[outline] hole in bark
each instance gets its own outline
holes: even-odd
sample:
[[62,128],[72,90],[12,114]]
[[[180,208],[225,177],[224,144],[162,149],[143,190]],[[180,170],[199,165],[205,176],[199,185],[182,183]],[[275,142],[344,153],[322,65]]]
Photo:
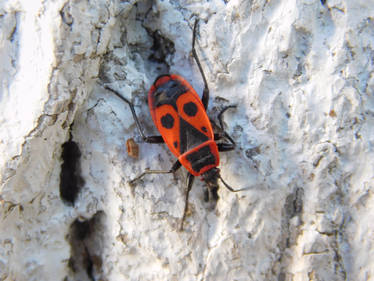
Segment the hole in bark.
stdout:
[[167,55],[176,53],[175,52],[174,44],[172,41],[165,37],[163,37],[161,33],[157,30],[153,32],[149,31],[148,30],[149,35],[153,38],[153,44],[151,48],[151,52],[152,52],[148,59],[151,61],[159,63],[163,63],[167,64],[166,59]]
[[74,205],[76,199],[82,186],[84,185],[84,181],[80,174],[80,161],[81,153],[79,148],[77,144],[72,140],[72,136],[70,134],[70,139],[62,145],[62,152],[61,157],[63,161],[61,165],[60,182],[60,197],[65,203]]
[[69,277],[65,280],[101,280],[102,270],[102,253],[103,235],[104,231],[103,229],[104,211],[98,211],[91,219],[85,220],[76,219],[71,225],[70,230],[69,237],[68,237],[71,249],[71,254],[68,265],[71,271]]

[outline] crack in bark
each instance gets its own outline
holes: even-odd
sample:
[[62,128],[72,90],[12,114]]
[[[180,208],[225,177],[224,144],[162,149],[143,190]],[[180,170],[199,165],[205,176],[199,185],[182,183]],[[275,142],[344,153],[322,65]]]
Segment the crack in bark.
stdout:
[[60,196],[63,201],[68,204],[74,205],[74,204],[81,189],[85,182],[81,175],[80,161],[81,153],[78,144],[72,140],[72,135],[70,131],[70,136],[69,140],[62,145],[62,152],[61,156],[62,160],[60,178]]
[[102,228],[104,227],[103,222],[105,215],[103,211],[98,211],[89,219],[85,220],[81,220],[78,218],[71,224],[68,238],[71,249],[71,255],[68,264],[70,271],[70,276],[66,276],[64,280],[66,281],[73,280],[104,280],[102,274],[102,268],[103,260],[102,262],[103,233]]
[[[282,212],[282,232],[281,239],[278,246],[279,248],[280,255],[277,261],[273,266],[274,274],[279,270],[278,279],[279,281],[286,280],[286,267],[284,257],[287,248],[289,248],[295,244],[297,239],[296,239],[300,232],[295,233],[296,237],[292,237],[292,233],[296,230],[291,229],[290,220],[296,216],[298,217],[299,221],[297,228],[298,228],[303,224],[301,216],[302,216],[304,195],[304,190],[298,186],[292,193],[288,195],[285,201],[284,208]],[[277,270],[277,264],[280,267]]]

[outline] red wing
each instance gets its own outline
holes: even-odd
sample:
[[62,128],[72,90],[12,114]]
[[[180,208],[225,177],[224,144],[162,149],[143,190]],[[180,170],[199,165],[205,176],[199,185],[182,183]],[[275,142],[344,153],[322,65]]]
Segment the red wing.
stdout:
[[179,97],[176,102],[179,116],[196,129],[205,135],[210,139],[214,139],[214,135],[209,118],[201,101],[197,94],[191,91]]
[[157,107],[153,113],[156,126],[163,138],[165,142],[173,154],[177,157],[180,155],[180,120],[178,114],[172,106],[166,104],[159,107]]

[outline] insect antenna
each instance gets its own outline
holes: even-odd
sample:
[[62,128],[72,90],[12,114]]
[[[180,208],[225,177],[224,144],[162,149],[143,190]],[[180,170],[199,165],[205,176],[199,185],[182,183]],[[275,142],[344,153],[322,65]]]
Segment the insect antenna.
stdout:
[[218,175],[219,178],[225,186],[226,188],[232,192],[237,192],[245,190],[247,190],[247,188],[237,189],[237,190],[232,188],[232,187],[225,182],[222,178],[221,175]]

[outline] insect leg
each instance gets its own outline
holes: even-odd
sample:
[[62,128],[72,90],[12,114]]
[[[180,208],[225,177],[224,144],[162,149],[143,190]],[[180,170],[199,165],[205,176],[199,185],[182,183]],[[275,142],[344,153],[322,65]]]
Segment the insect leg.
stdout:
[[224,130],[223,121],[223,115],[228,109],[233,108],[237,108],[237,105],[228,105],[230,106],[225,106],[220,112],[217,117],[218,118],[221,129]]
[[[223,137],[227,138],[231,143],[235,148],[236,144],[235,142],[228,133],[224,130],[223,121],[223,115],[228,109],[232,108],[236,108],[238,106],[234,105],[230,105],[223,108],[218,115],[219,124],[220,128],[221,129],[223,133]],[[229,151],[227,150],[220,150],[223,151]],[[222,149],[224,149],[223,147]],[[229,150],[231,150],[230,148]]]
[[160,136],[145,136],[143,129],[136,114],[135,109],[133,103],[116,91],[109,87],[105,85],[102,85],[103,87],[113,93],[123,101],[127,103],[129,105],[134,119],[139,132],[144,141],[148,143],[164,143],[164,141],[162,137]]
[[183,229],[183,225],[186,215],[186,214],[188,210],[188,202],[189,194],[193,184],[195,178],[192,174],[188,173],[186,186],[187,186],[185,201],[185,206],[184,210],[183,215],[180,226],[180,231],[184,230]]
[[204,191],[204,201],[207,202],[209,201],[209,191],[210,190],[206,189]]
[[245,190],[249,189],[247,188],[238,189],[236,190],[234,189],[225,182],[219,174],[219,178],[225,186],[226,188],[232,192],[237,192]]
[[219,197],[218,196],[218,186],[210,186],[210,187],[204,190],[204,201],[208,203],[211,197],[214,201],[217,201]]
[[145,139],[143,135],[142,135],[143,140],[148,143],[164,143],[164,141],[162,137],[163,136],[145,136]]
[[195,60],[198,66],[200,72],[202,76],[204,83],[204,87],[203,94],[201,99],[205,109],[206,110],[208,106],[209,98],[209,90],[206,78],[204,73],[195,48],[195,43],[197,26],[199,19],[196,19],[194,25],[193,31],[192,46],[192,53]]
[[147,174],[164,174],[173,173],[177,171],[181,166],[181,163],[177,160],[173,165],[171,169],[169,170],[150,170],[148,169],[146,170],[138,176],[130,181],[129,182],[130,185],[134,183],[136,181],[140,179]]
[[235,144],[229,143],[217,143],[219,153],[220,152],[224,152],[231,151],[235,149]]

